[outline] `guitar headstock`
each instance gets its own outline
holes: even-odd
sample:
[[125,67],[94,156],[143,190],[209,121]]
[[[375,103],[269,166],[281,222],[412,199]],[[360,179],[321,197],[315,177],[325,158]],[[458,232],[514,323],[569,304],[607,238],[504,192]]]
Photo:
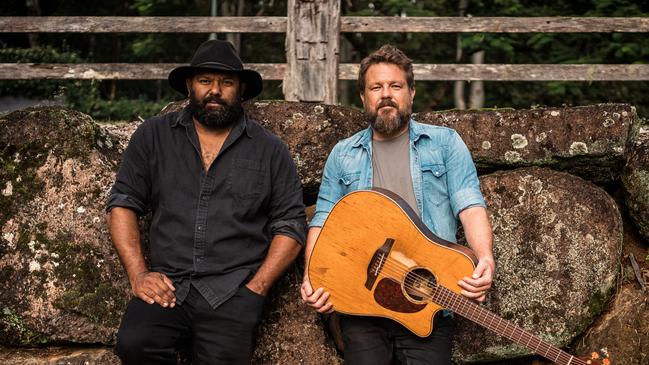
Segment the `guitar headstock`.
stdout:
[[590,358],[584,358],[585,363],[589,365],[611,365],[609,358],[608,352],[606,348],[603,348],[599,350],[601,351],[595,351],[590,354]]

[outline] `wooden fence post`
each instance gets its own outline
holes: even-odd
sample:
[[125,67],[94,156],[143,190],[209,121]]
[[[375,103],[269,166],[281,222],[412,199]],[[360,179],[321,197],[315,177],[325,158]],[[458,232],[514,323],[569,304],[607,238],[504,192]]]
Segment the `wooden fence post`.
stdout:
[[287,70],[283,80],[283,91],[285,99],[289,101],[322,102],[334,105],[337,101],[337,91],[339,48],[340,16],[340,1],[322,0],[288,0],[288,6],[287,29],[285,46],[286,50]]

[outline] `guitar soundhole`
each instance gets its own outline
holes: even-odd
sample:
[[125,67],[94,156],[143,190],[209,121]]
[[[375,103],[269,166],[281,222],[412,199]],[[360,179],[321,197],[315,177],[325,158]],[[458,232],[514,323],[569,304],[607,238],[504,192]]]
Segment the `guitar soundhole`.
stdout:
[[412,300],[418,302],[424,302],[432,298],[433,290],[436,285],[436,280],[433,274],[429,271],[423,268],[419,268],[409,272],[406,276],[403,285],[404,293]]

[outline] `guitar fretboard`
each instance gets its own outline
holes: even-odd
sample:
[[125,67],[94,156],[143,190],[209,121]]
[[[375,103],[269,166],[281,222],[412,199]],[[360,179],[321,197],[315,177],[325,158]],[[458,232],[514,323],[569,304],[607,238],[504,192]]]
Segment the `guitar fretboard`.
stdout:
[[472,301],[444,287],[437,285],[433,290],[432,299],[434,302],[490,330],[515,342],[556,363],[562,365],[588,365],[585,361],[575,357],[557,347],[552,345],[509,321],[498,316]]

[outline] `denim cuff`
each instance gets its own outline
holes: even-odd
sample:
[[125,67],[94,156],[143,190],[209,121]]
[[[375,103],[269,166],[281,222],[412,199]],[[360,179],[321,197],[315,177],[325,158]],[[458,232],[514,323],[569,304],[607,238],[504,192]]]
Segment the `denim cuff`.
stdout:
[[466,188],[456,192],[451,196],[450,201],[454,216],[457,217],[461,211],[469,207],[477,206],[481,206],[486,208],[486,204],[482,195],[478,188]]

